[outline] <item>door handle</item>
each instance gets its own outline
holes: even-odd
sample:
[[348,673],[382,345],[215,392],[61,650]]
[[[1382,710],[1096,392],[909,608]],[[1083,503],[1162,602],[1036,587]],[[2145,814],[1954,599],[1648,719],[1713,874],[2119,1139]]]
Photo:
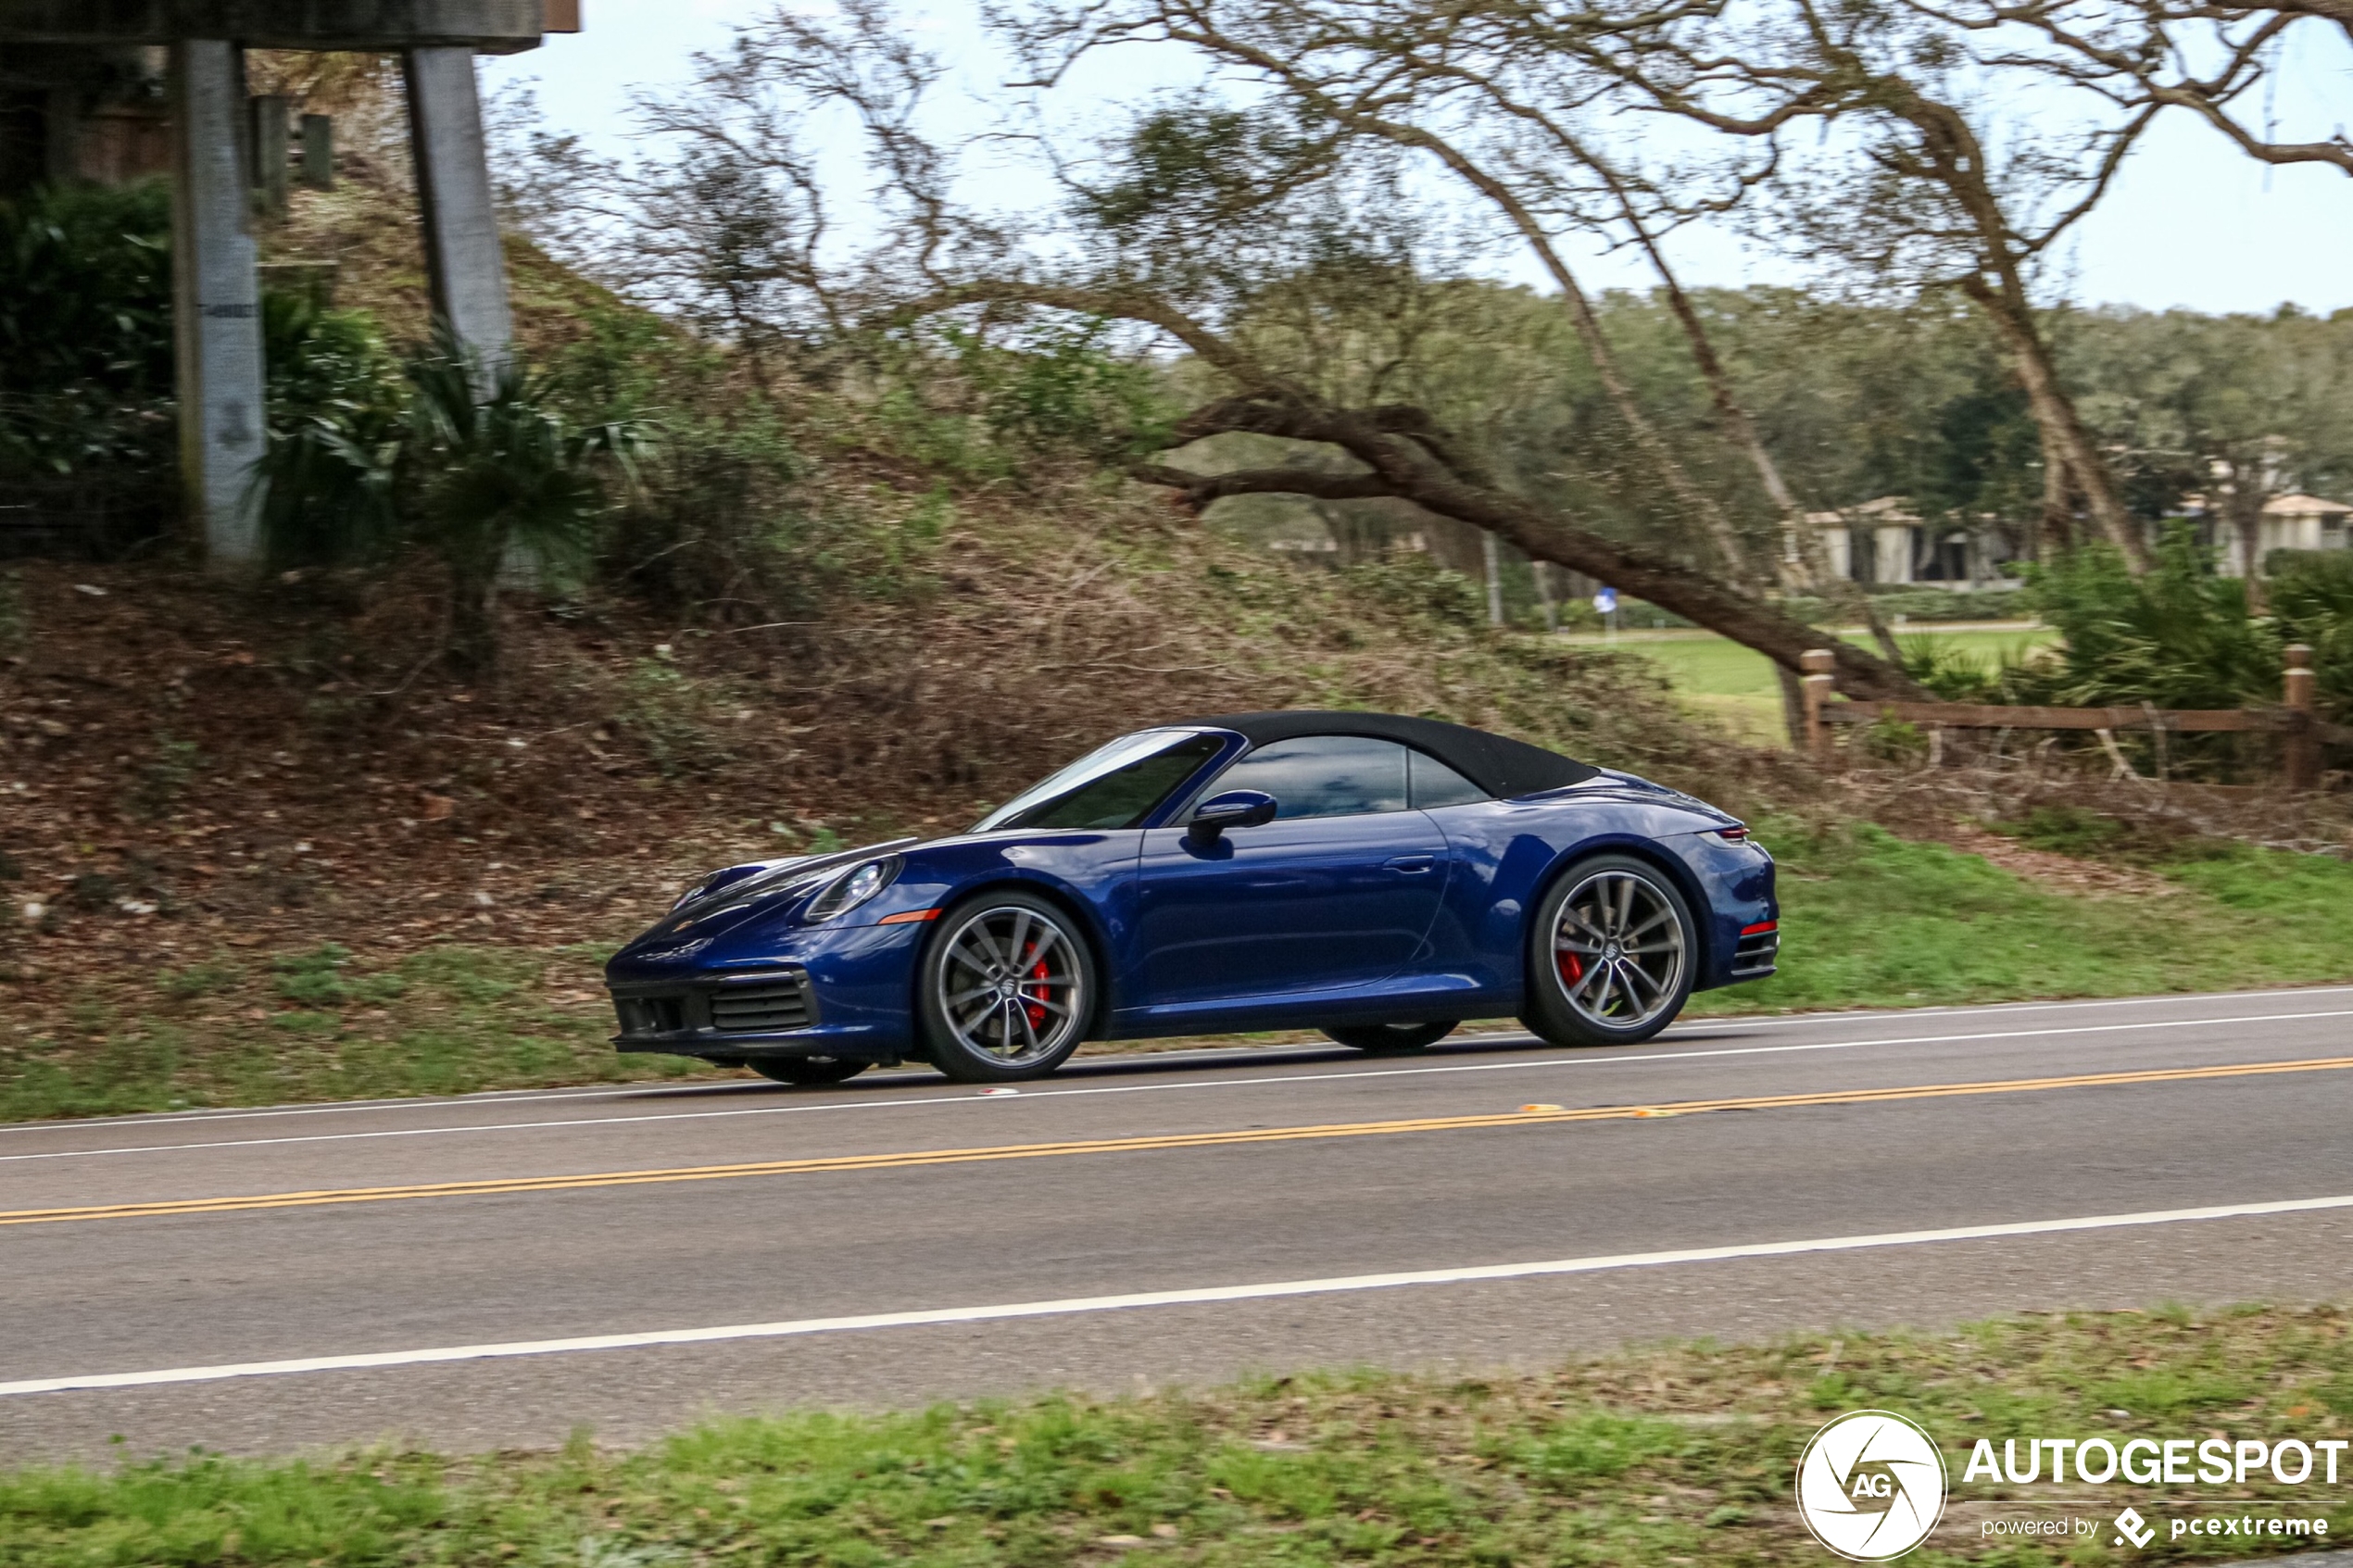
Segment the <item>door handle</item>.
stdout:
[[1408,874],[1423,873],[1432,870],[1436,862],[1436,856],[1428,854],[1403,856],[1390,859],[1385,863],[1388,868]]

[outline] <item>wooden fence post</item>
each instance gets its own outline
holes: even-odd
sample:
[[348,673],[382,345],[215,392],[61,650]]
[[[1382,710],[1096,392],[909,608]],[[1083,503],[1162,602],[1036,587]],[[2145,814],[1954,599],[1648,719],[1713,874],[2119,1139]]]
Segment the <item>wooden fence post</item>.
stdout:
[[2309,645],[2294,644],[2284,648],[2284,702],[2289,712],[2289,726],[2283,738],[2284,781],[2291,790],[2310,790],[2318,787],[2320,771],[2319,738],[2315,731],[2317,675],[2311,667],[2312,650]]
[[1804,723],[1807,747],[1813,761],[1827,768],[1832,758],[1829,729],[1822,713],[1835,689],[1835,655],[1829,649],[1808,650],[1801,655]]

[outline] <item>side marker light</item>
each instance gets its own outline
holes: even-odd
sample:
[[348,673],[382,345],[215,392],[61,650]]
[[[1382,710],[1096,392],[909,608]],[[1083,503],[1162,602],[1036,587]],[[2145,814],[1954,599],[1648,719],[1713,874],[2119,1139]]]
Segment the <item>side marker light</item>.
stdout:
[[938,908],[925,909],[903,911],[884,917],[875,923],[882,925],[889,925],[927,922],[937,919],[943,911]]

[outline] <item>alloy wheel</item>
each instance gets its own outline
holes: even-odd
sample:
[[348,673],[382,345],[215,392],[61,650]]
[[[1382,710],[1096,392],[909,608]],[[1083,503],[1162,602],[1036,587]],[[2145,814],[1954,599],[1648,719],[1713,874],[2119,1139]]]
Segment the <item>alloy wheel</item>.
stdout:
[[1054,1057],[1077,1031],[1086,1013],[1083,970],[1076,940],[1043,912],[1023,906],[1005,906],[976,910],[950,935],[937,974],[939,1012],[961,1044],[975,1057],[1001,1067],[1023,1067]]
[[1612,868],[1595,872],[1579,883],[1561,904],[1551,938],[1555,971],[1568,1004],[1581,1018],[1614,1032],[1645,1024],[1677,1003],[1687,957],[1681,922],[1667,892],[1633,871]]

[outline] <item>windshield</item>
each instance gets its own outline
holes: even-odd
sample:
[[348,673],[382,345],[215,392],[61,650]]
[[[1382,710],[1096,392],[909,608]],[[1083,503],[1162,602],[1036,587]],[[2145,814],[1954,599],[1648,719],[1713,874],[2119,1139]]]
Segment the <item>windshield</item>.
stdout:
[[1146,731],[1121,737],[1073,763],[987,816],[970,831],[980,832],[1012,828],[1117,829],[1137,827],[1222,747],[1222,739],[1214,734],[1165,729]]

